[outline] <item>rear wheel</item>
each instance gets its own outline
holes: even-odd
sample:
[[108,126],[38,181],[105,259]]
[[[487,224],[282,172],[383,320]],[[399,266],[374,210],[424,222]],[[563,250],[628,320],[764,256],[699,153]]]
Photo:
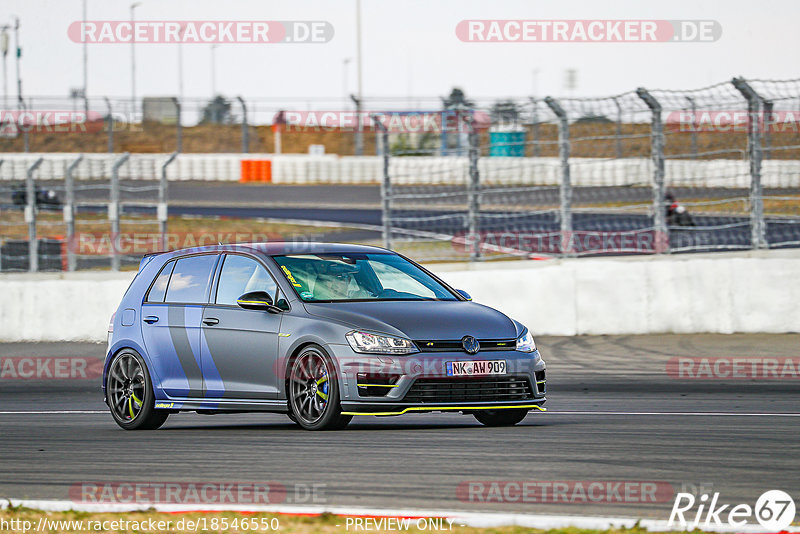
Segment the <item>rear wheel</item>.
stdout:
[[473,415],[481,424],[492,427],[507,426],[512,426],[522,421],[528,413],[528,409],[501,409],[499,410],[488,410],[476,412]]
[[332,362],[321,348],[316,346],[309,346],[304,349],[294,361],[291,368],[287,387],[289,398],[290,418],[306,430],[329,430],[345,428],[352,418],[341,414],[340,399],[338,384]]
[[126,430],[137,430],[156,429],[163,425],[169,415],[167,411],[154,409],[155,398],[149,373],[143,358],[135,351],[128,349],[124,349],[115,356],[110,364],[106,384],[106,390],[107,402],[115,422],[122,428]]

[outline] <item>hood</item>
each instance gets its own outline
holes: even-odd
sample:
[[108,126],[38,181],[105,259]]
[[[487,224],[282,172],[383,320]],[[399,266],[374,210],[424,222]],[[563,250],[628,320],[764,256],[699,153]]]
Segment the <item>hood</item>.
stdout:
[[305,308],[310,314],[350,325],[356,328],[406,337],[412,340],[457,340],[467,335],[473,336],[479,339],[509,339],[516,338],[519,332],[514,322],[502,313],[486,306],[468,301],[376,301],[372,302],[304,303]]

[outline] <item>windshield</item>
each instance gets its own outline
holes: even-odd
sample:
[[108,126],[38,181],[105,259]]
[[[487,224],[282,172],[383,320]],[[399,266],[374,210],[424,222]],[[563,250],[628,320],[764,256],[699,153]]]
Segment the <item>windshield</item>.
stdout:
[[459,300],[448,289],[414,264],[397,255],[389,253],[368,254],[313,254],[274,256],[284,275],[304,302],[416,300]]

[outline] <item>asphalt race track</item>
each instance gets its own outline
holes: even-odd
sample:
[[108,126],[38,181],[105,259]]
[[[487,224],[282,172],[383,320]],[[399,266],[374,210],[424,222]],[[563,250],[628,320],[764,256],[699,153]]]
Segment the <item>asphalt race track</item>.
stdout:
[[[483,428],[470,415],[418,414],[395,418],[357,417],[345,431],[316,433],[301,430],[281,415],[255,414],[203,416],[194,414],[173,415],[162,429],[152,432],[124,432],[115,425],[102,403],[98,380],[40,380],[0,379],[0,497],[68,499],[70,486],[82,482],[278,482],[290,489],[293,484],[324,484],[324,501],[329,504],[393,508],[485,510],[564,514],[641,516],[667,520],[674,492],[701,486],[721,493],[721,502],[754,504],[761,492],[779,488],[794,496],[800,494],[800,411],[797,404],[800,376],[779,380],[692,380],[673,378],[665,371],[671,357],[796,357],[800,335],[771,335],[607,336],[536,339],[548,365],[548,413],[531,413],[520,426],[500,429]],[[653,502],[486,503],[457,498],[459,484],[474,481],[651,481],[669,484],[670,492]],[[79,356],[101,359],[105,345],[72,343],[44,344],[0,344],[0,358]],[[289,493],[288,503],[306,504]]]

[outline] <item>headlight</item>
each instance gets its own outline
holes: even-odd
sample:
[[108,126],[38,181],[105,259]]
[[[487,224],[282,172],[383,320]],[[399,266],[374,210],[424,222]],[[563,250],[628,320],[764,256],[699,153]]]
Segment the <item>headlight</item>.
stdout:
[[370,333],[359,331],[351,331],[345,336],[352,349],[356,352],[360,353],[381,354],[405,354],[417,352],[416,346],[408,339]]
[[536,347],[534,339],[530,331],[526,329],[524,333],[516,340],[516,349],[517,351],[530,353],[535,351]]

